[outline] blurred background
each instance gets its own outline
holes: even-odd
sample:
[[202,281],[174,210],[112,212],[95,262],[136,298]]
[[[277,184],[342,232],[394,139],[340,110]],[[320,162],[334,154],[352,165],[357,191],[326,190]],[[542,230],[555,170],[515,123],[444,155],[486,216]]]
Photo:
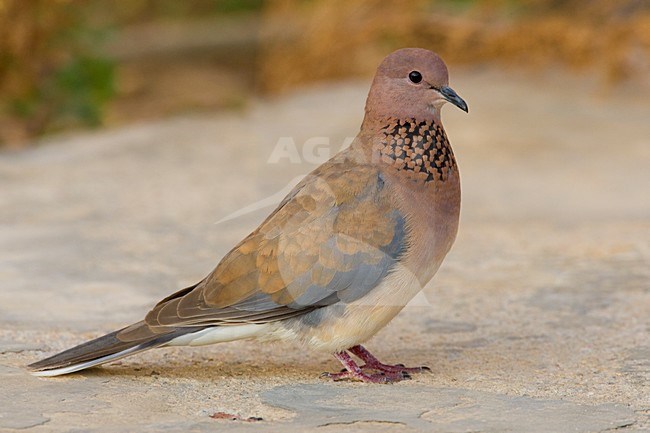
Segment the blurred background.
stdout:
[[[296,423],[323,415],[322,431],[376,431],[381,426],[419,430],[429,421],[435,431],[649,431],[650,342],[650,0],[0,0],[0,383],[0,431],[16,428],[66,432],[81,424],[86,431],[214,431],[216,411],[264,418],[259,431],[306,431]],[[142,318],[154,302],[203,278],[230,249],[260,223],[295,183],[358,133],[372,73],[383,56],[406,45],[436,50],[449,65],[451,85],[469,103],[469,115],[451,106],[443,108],[444,123],[460,167],[464,197],[457,241],[431,285],[368,346],[382,359],[432,367],[435,373],[416,377],[412,386],[391,387],[391,398],[368,404],[367,387],[331,388],[318,375],[338,367],[328,356],[297,350],[290,344],[260,345],[243,341],[203,348],[153,351],[86,375],[54,382],[28,377],[24,365]],[[396,414],[394,402],[417,401],[413,423],[400,411],[399,423],[375,424],[367,413]],[[343,403],[343,412],[362,422],[332,423],[331,413]],[[303,413],[291,419],[292,399],[299,400]],[[458,400],[439,400],[440,390],[454,392]],[[319,390],[309,401],[303,385]],[[476,402],[474,390],[491,399]]]
[[244,109],[252,98],[278,94],[314,82],[371,76],[379,60],[391,50],[405,46],[422,46],[439,52],[452,67],[497,65],[527,74],[562,69],[594,79],[600,92],[614,92],[622,86],[646,89],[650,68],[650,2],[643,0],[407,0],[185,0],[0,0],[0,146],[15,148],[33,143],[35,138],[55,132],[102,126],[114,126],[186,113]]

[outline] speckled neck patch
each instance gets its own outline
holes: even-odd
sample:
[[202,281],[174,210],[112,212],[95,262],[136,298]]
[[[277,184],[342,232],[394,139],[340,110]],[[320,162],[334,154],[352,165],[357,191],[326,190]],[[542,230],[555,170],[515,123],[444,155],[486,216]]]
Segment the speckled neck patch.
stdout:
[[384,162],[394,165],[399,170],[407,170],[418,174],[426,182],[438,180],[443,181],[447,180],[451,172],[456,169],[456,162],[450,144],[442,127],[434,122],[410,120],[394,120],[383,128],[385,139],[375,145],[375,150]]

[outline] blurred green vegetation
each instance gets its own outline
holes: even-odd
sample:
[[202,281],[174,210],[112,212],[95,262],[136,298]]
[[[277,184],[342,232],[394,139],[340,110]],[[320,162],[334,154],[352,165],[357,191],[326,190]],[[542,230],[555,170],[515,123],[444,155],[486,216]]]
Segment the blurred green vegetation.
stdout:
[[106,53],[106,45],[124,26],[143,24],[165,20],[191,20],[213,15],[228,16],[260,11],[264,0],[113,0],[0,0],[0,145],[19,145],[29,139],[49,132],[78,127],[95,127],[103,124],[107,104],[116,96],[116,78],[117,61]]
[[11,143],[20,141],[47,131],[79,124],[88,125],[97,125],[101,123],[103,106],[113,95],[114,64],[96,49],[104,36],[104,30],[86,26],[83,10],[77,1],[62,1],[52,2],[41,0],[25,2],[17,0],[0,0],[0,108],[2,115],[0,119],[0,140]]
[[439,52],[450,64],[474,64],[497,63],[506,67],[538,69],[553,66],[596,71],[608,85],[650,72],[650,1],[635,0],[299,0],[0,0],[0,145],[17,146],[48,132],[78,127],[89,127],[155,118],[190,110],[238,107],[254,92],[275,93],[314,81],[371,75],[378,61],[391,50],[405,46],[419,46]]

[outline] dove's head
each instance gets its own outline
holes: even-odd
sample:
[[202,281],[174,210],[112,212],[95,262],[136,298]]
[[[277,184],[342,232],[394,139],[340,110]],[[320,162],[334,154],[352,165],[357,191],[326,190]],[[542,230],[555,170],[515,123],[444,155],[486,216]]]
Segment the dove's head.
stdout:
[[468,112],[468,107],[464,100],[453,90],[448,85],[448,70],[442,59],[436,54],[428,50],[416,48],[404,48],[389,54],[382,62],[378,68],[370,90],[366,104],[366,121],[380,121],[388,118],[425,120],[429,119],[440,120],[440,109],[446,102],[450,102],[462,110]]

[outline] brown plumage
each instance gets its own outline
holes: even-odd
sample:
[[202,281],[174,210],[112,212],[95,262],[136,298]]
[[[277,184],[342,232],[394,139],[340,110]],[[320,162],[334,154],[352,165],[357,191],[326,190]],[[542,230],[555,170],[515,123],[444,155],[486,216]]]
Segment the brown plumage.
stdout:
[[[293,340],[312,348],[330,351],[345,365],[347,371],[330,376],[335,379],[349,378],[373,382],[386,382],[403,379],[407,372],[421,370],[382,364],[359,345],[388,323],[433,276],[453,243],[457,230],[460,202],[459,176],[455,159],[440,119],[440,108],[447,100],[467,111],[466,103],[447,86],[447,69],[441,59],[432,52],[420,49],[402,49],[388,56],[379,67],[369,94],[361,131],[351,146],[306,176],[259,227],[231,250],[205,279],[160,301],[142,321],[28,366],[38,375],[64,374],[97,365],[154,347],[169,345],[199,345],[245,338]],[[380,372],[369,375],[348,356],[346,349],[366,362],[366,367]]]

